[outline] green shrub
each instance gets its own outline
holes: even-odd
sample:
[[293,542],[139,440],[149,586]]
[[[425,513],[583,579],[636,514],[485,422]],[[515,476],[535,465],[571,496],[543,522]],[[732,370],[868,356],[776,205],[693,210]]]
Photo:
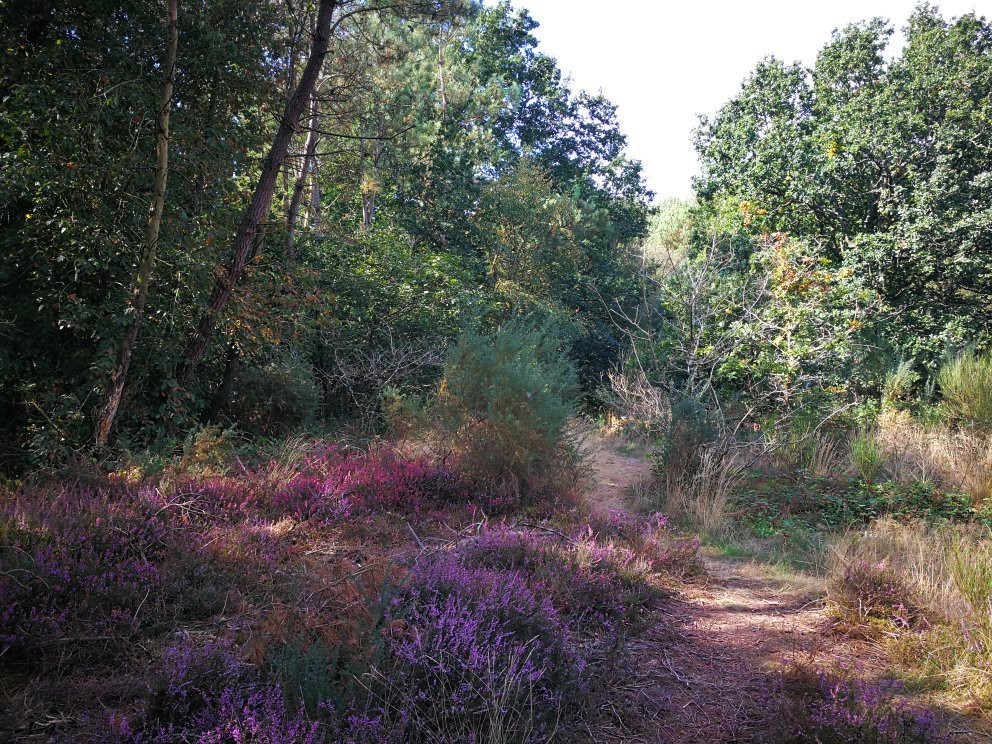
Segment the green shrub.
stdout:
[[559,350],[551,333],[515,319],[489,335],[471,331],[463,332],[448,357],[433,415],[436,443],[443,452],[453,454],[457,463],[470,477],[497,482],[520,492],[542,491],[570,471],[577,459],[577,451],[567,432],[569,421],[576,412],[575,396],[577,392],[576,374],[572,362]]
[[886,374],[883,387],[882,398],[882,405],[883,409],[908,410],[915,401],[915,393],[921,377],[913,368],[913,360],[903,360]]
[[966,351],[948,362],[941,368],[937,379],[942,395],[942,408],[947,419],[955,423],[976,428],[985,431],[992,431],[992,353],[980,354],[974,351]]
[[201,429],[190,431],[183,445],[183,453],[178,467],[183,472],[200,475],[223,475],[234,459],[234,445],[231,431],[217,426],[208,426]]
[[341,696],[339,688],[343,686],[340,654],[342,649],[330,647],[319,638],[306,638],[300,634],[287,639],[286,643],[273,647],[268,656],[267,661],[275,678],[280,681],[288,699],[293,703],[302,704],[311,718],[320,714],[321,704],[332,700],[337,702]]
[[228,408],[231,418],[240,429],[253,434],[272,435],[285,435],[311,422],[316,412],[319,401],[319,392],[308,365],[296,357],[288,356],[281,359],[274,360],[263,366],[246,368],[239,373],[235,382],[231,403]]
[[700,468],[702,456],[706,447],[717,439],[719,431],[710,412],[700,402],[687,398],[676,403],[672,406],[669,420],[662,429],[660,439],[653,455],[656,470],[666,483],[667,490],[671,491],[679,484],[686,484],[692,480]]
[[850,441],[851,455],[852,462],[862,481],[871,486],[882,473],[884,465],[884,458],[874,430],[863,428],[854,433]]

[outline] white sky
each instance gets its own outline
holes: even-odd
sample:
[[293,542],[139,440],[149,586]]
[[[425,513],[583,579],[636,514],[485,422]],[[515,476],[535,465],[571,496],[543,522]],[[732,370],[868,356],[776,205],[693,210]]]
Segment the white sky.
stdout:
[[[902,28],[917,0],[638,0],[513,0],[515,6],[526,7],[541,25],[536,32],[542,51],[556,58],[563,71],[572,77],[574,88],[602,92],[619,107],[620,122],[629,139],[629,154],[643,161],[646,179],[659,198],[691,195],[691,177],[697,172],[691,134],[700,113],[712,114],[737,91],[742,81],[762,57],[770,54],[790,62],[797,60],[811,66],[819,49],[829,40],[832,30],[858,20],[879,16],[892,20],[897,30],[892,43],[899,43]],[[935,0],[946,18],[973,11],[986,16],[992,15],[992,0]]]

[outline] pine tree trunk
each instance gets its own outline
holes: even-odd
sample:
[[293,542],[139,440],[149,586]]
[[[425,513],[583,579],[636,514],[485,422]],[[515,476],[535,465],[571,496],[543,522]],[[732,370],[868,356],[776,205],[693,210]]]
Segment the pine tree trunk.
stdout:
[[296,131],[302,114],[313,94],[321,66],[328,50],[331,21],[338,0],[321,0],[309,58],[280,125],[273,143],[263,164],[261,173],[250,203],[239,225],[231,246],[231,259],[212,291],[207,308],[189,342],[177,370],[176,378],[180,387],[186,388],[193,378],[196,368],[201,361],[235,285],[242,275],[252,243],[271,208],[280,166],[286,158],[291,139]]
[[322,215],[321,193],[320,186],[316,172],[311,174],[312,181],[310,198],[309,219],[309,224],[312,231],[319,233],[321,225]]
[[309,124],[309,129],[304,150],[302,166],[298,172],[287,214],[287,226],[288,230],[287,245],[287,259],[290,267],[294,267],[297,261],[296,236],[303,194],[308,180],[317,144],[317,123],[318,115],[316,95],[311,99],[311,110]]
[[[362,217],[361,228],[362,232],[367,232],[372,229],[377,209],[378,184],[362,191]],[[372,172],[374,175],[379,166],[384,149],[385,138],[387,133],[384,115],[380,112],[378,119],[377,133],[372,160]]]
[[120,345],[107,392],[97,418],[95,429],[95,443],[100,448],[107,444],[119,408],[148,295],[148,286],[152,276],[165,201],[168,173],[169,141],[169,127],[178,42],[178,0],[167,0],[168,26],[168,38],[157,121],[157,160],[152,202],[147,226],[143,251],[138,270],[132,290],[128,309],[131,319]]

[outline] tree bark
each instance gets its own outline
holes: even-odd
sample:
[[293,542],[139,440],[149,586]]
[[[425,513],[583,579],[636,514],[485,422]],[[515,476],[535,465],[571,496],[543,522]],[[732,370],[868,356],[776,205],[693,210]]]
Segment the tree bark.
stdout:
[[262,166],[262,170],[251,200],[240,222],[231,246],[231,258],[213,289],[206,310],[190,340],[177,370],[176,379],[180,387],[186,388],[193,378],[196,369],[204,354],[234,287],[242,275],[253,240],[270,212],[280,166],[285,160],[290,143],[302,114],[313,94],[322,63],[328,51],[331,22],[338,0],[321,0],[309,58],[290,101],[271,148]]
[[321,227],[322,213],[321,193],[319,179],[315,170],[311,175],[312,179],[310,199],[309,220],[310,229],[315,232],[319,232]]
[[297,262],[296,235],[302,199],[309,176],[317,144],[317,130],[318,108],[316,94],[311,98],[311,108],[308,132],[304,149],[302,166],[298,172],[288,210],[287,219],[288,234],[287,241],[287,260],[290,267],[294,267]]
[[142,254],[132,291],[128,309],[131,319],[120,345],[108,388],[96,421],[95,440],[97,446],[102,447],[107,444],[119,408],[148,295],[148,286],[152,276],[165,202],[168,174],[169,140],[169,128],[178,42],[178,0],[167,0],[168,37],[157,121],[157,159],[153,195]]

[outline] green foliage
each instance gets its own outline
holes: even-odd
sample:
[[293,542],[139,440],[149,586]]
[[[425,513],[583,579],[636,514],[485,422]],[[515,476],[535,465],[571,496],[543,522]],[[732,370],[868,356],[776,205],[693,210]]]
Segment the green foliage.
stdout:
[[286,435],[314,421],[319,400],[319,391],[314,381],[312,368],[302,360],[293,356],[278,357],[263,366],[251,367],[240,370],[234,383],[228,415],[239,428],[247,433],[259,435]]
[[290,703],[303,706],[310,717],[319,718],[321,714],[321,704],[330,701],[347,703],[351,701],[341,700],[344,690],[348,689],[347,681],[340,679],[343,675],[341,655],[341,647],[330,647],[318,637],[309,639],[301,633],[292,637],[269,653],[267,660],[274,677],[280,681]]
[[650,221],[648,234],[644,241],[642,251],[645,262],[664,271],[676,265],[689,249],[692,243],[693,233],[696,227],[691,203],[675,199],[666,199],[660,203]]
[[913,404],[921,376],[915,371],[913,360],[901,360],[898,365],[886,374],[882,392],[881,404],[883,409],[900,410],[907,410]]
[[182,472],[198,475],[216,475],[225,473],[234,459],[234,446],[232,440],[232,432],[216,426],[208,426],[196,431],[192,431],[187,435],[178,469]]
[[[166,26],[164,4],[145,0],[128,3],[4,3],[0,15],[5,41],[0,51],[0,84],[5,102],[0,113],[0,151],[5,171],[0,190],[0,329],[4,336],[0,364],[0,453],[15,463],[29,446],[36,460],[64,459],[88,437],[93,407],[113,361],[113,348],[130,319],[125,310],[147,214],[155,157],[155,117]],[[149,422],[160,401],[159,381],[170,377],[175,355],[198,309],[194,299],[210,285],[223,241],[236,219],[236,196],[243,185],[242,168],[230,165],[261,149],[273,119],[264,113],[283,48],[277,6],[267,2],[220,0],[180,14],[180,50],[173,106],[170,191],[157,253],[164,267],[150,288],[148,315],[154,320],[138,342],[133,368],[134,386],[127,391],[128,420]]]
[[758,249],[752,259],[753,276],[760,289],[747,313],[736,329],[741,340],[723,371],[738,384],[746,383],[750,396],[774,404],[779,413],[810,406],[825,407],[848,392],[849,381],[864,353],[863,333],[875,303],[873,295],[850,270],[838,267],[813,246],[776,233]]
[[877,441],[877,433],[871,429],[863,428],[856,431],[851,437],[850,444],[851,458],[855,468],[862,481],[870,487],[878,478],[882,474],[884,467],[883,455]]
[[874,297],[849,270],[838,268],[809,244],[780,234],[746,242],[745,261],[731,247],[737,239],[730,237],[704,249],[686,245],[687,255],[647,279],[647,296],[639,329],[632,334],[635,348],[625,373],[642,375],[669,405],[689,397],[708,409],[712,426],[738,432],[754,432],[761,422],[770,439],[796,439],[789,434],[794,419],[816,417],[810,424],[811,432],[829,412],[840,406],[852,392],[850,382],[866,353],[865,329],[870,324]]
[[960,354],[942,366],[937,377],[942,398],[941,405],[947,419],[958,424],[975,428],[982,431],[992,431],[992,352],[981,353],[971,350]]
[[822,479],[811,479],[798,483],[791,481],[753,481],[733,495],[733,500],[742,510],[749,525],[763,536],[786,534],[791,537],[800,532],[844,529],[853,524],[863,525],[888,516],[910,523],[920,520],[931,523],[961,522],[988,523],[988,513],[975,507],[966,494],[943,490],[925,482],[883,482],[872,485],[862,482],[833,481]]
[[576,413],[575,397],[577,389],[574,367],[562,352],[553,334],[521,320],[510,320],[490,335],[466,330],[449,355],[435,408],[436,436],[440,447],[453,453],[466,472],[481,480],[497,481],[524,492],[542,491],[553,485],[559,486],[578,456],[567,432],[570,418]]
[[[435,385],[444,351],[464,324],[490,323],[523,311],[555,320],[588,394],[621,352],[610,309],[632,307],[636,293],[634,243],[646,230],[649,198],[638,163],[628,158],[614,108],[604,97],[571,90],[553,59],[537,51],[534,19],[509,4],[456,3],[410,20],[424,4],[358,7],[343,15],[321,74],[318,116],[315,160],[304,164],[305,131],[290,144],[290,161],[237,284],[193,385],[179,391],[172,377],[228,254],[228,247],[301,65],[305,19],[313,4],[293,8],[266,0],[218,1],[179,9],[179,46],[171,129],[169,184],[154,279],[113,437],[130,448],[178,438],[192,425],[226,411],[249,433],[282,433],[307,419],[313,408],[311,376],[320,389],[318,416],[355,419],[373,429],[382,424],[379,401],[386,386],[417,397]],[[156,145],[155,118],[166,24],[163,3],[106,1],[95,5],[6,2],[0,9],[6,42],[0,52],[0,148],[5,170],[0,206],[0,467],[15,471],[31,457],[46,464],[70,459],[91,436],[93,410],[104,394],[121,335],[132,319],[125,312],[144,226]],[[232,387],[232,357],[242,370]]]
[[699,469],[704,448],[719,436],[719,428],[714,422],[712,413],[703,405],[693,399],[683,399],[672,406],[669,421],[658,433],[659,437],[654,455],[656,461],[655,468],[661,472],[669,482],[684,481],[691,478]]
[[825,256],[856,272],[893,312],[884,335],[930,373],[945,350],[990,327],[989,303],[992,217],[988,209],[992,188],[988,175],[992,159],[992,24],[972,13],[945,21],[932,6],[920,6],[908,21],[906,43],[890,62],[885,54],[892,26],[878,19],[837,30],[811,69],[770,58],[759,64],[740,91],[714,118],[704,119],[695,139],[704,172],[696,184],[700,201],[714,209],[728,200],[741,205],[742,222],[757,232],[782,231],[821,244]]

